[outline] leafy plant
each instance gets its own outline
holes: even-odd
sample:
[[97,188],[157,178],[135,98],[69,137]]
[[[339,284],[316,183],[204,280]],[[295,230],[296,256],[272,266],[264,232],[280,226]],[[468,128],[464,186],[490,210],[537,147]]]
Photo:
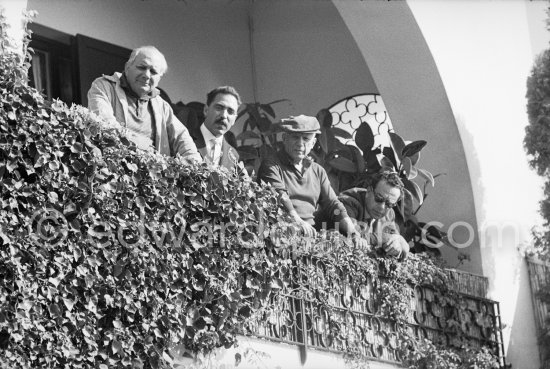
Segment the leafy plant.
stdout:
[[[429,251],[438,255],[440,251],[433,247],[441,243],[449,245],[446,233],[438,227],[419,221],[416,216],[428,194],[427,189],[435,186],[435,179],[443,174],[433,175],[428,171],[417,166],[421,150],[426,146],[427,142],[423,140],[406,143],[396,132],[389,132],[391,145],[387,147],[374,147],[375,142],[373,133],[368,123],[364,122],[358,128],[354,138],[348,131],[332,126],[332,114],[327,109],[323,109],[316,115],[321,124],[321,134],[314,152],[316,158],[326,169],[332,184],[336,191],[340,192],[352,187],[369,187],[372,175],[382,168],[386,168],[397,172],[405,185],[405,189],[403,198],[396,214],[396,220],[400,227],[401,233],[407,241],[413,241],[413,252]],[[421,186],[416,183],[414,179],[422,179]]]
[[[528,253],[546,262],[550,261],[550,150],[548,144],[550,140],[550,48],[540,54],[534,64],[530,75],[527,80],[527,110],[529,122],[527,126],[524,141],[524,146],[529,158],[529,165],[541,176],[545,179],[543,198],[540,202],[540,207],[539,211],[544,221],[542,227],[533,230],[533,237],[534,241]],[[539,346],[546,357],[545,361],[550,362],[550,322],[550,317],[547,316],[546,323],[539,335]],[[534,291],[542,301],[550,305],[550,282],[539,286],[539,291]],[[546,268],[547,272],[546,281],[550,280],[550,269]]]
[[499,368],[498,362],[492,353],[484,346],[480,349],[465,345],[459,349],[454,349],[446,348],[436,345],[428,339],[417,339],[411,336],[402,341],[403,347],[403,364],[410,369],[484,369]]
[[250,170],[248,172],[257,172],[262,160],[267,157],[274,154],[280,144],[277,139],[274,120],[276,115],[272,105],[290,100],[286,99],[279,99],[266,104],[257,102],[253,103],[243,103],[238,114],[237,119],[244,119],[242,131],[236,136],[236,140],[241,143],[237,148],[241,159]]
[[538,174],[546,179],[544,191],[544,197],[540,203],[540,212],[544,220],[543,228],[534,234],[536,242],[535,245],[535,250],[539,256],[550,260],[550,180],[548,180],[550,171],[550,151],[547,144],[550,140],[550,86],[549,82],[550,72],[550,48],[537,57],[527,82],[527,111],[529,120],[524,141],[525,148],[530,158],[529,163],[532,168],[536,170]]
[[86,109],[76,105],[70,108],[60,101],[49,101],[25,83],[26,67],[17,53],[4,53],[1,60],[0,143],[0,332],[1,341],[0,362],[7,367],[156,368],[171,367],[174,343],[179,343],[190,353],[207,352],[216,347],[231,346],[248,317],[266,307],[254,305],[255,299],[266,298],[278,288],[271,286],[270,273],[275,273],[290,261],[273,257],[273,252],[264,242],[261,221],[267,226],[280,220],[276,193],[270,189],[203,165],[187,166],[177,158],[168,158],[155,153],[140,151],[113,127],[109,127]]

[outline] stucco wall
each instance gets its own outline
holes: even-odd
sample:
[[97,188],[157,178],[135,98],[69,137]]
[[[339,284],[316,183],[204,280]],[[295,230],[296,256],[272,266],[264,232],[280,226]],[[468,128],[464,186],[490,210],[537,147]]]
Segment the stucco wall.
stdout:
[[258,101],[267,102],[281,98],[289,98],[292,104],[280,104],[275,107],[278,114],[282,116],[289,114],[305,114],[314,115],[322,108],[326,108],[345,97],[361,93],[374,93],[378,91],[364,59],[344,22],[331,2],[310,0],[294,1],[277,0],[255,2],[253,6],[254,31],[253,35],[258,86]]

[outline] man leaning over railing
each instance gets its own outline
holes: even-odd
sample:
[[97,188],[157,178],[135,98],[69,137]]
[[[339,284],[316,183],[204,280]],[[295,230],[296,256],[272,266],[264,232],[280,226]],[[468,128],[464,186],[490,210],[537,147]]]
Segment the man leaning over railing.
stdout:
[[159,50],[152,46],[144,46],[134,49],[125,65],[123,73],[117,72],[110,76],[104,75],[94,80],[88,93],[88,106],[90,110],[121,131],[142,150],[154,149],[162,154],[172,156],[179,156],[189,162],[200,162],[202,159],[186,127],[174,116],[173,111],[169,104],[161,98],[157,85],[167,69],[167,64],[164,56]]
[[[383,169],[372,177],[369,188],[352,188],[342,192],[338,198],[345,208],[348,216],[352,218],[358,229],[373,247],[384,250],[387,255],[403,259],[407,257],[409,250],[409,246],[405,239],[399,234],[399,228],[395,222],[395,213],[393,209],[403,196],[404,186],[398,174],[393,171]],[[332,229],[335,225],[331,220],[331,214],[341,211],[336,207],[332,207],[319,214],[315,222],[319,228],[323,222]]]
[[339,222],[341,233],[352,236],[357,247],[368,247],[367,240],[360,238],[359,233],[331,186],[326,172],[323,167],[313,161],[308,156],[316,141],[316,135],[321,132],[319,122],[315,117],[301,115],[282,119],[278,126],[283,133],[283,149],[276,153],[274,157],[265,159],[260,166],[258,173],[258,181],[271,184],[280,194],[282,204],[296,222],[304,236],[313,237],[317,234],[314,225],[314,214],[317,208],[324,209],[336,209],[340,211],[331,213],[335,222]]

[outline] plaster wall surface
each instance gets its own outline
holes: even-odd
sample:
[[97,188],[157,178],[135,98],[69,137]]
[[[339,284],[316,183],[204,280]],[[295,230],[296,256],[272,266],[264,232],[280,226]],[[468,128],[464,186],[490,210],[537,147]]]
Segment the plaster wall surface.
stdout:
[[[212,354],[210,359],[211,367],[235,367],[235,357],[237,353],[242,358],[237,368],[250,369],[266,368],[281,369],[348,369],[352,367],[354,363],[340,355],[309,348],[301,353],[298,346],[282,343],[278,343],[266,340],[250,337],[238,336],[239,345],[237,348],[225,349],[220,349]],[[369,360],[367,366],[369,369],[388,369],[401,368],[401,366],[394,363],[390,363],[373,360]],[[192,363],[191,359],[181,357],[177,355],[177,347],[173,353],[176,358],[177,364],[188,367]]]
[[291,99],[291,104],[280,104],[275,106],[277,114],[281,116],[303,114],[314,115],[322,108],[327,108],[343,98],[362,93],[379,93],[368,67],[347,27],[334,6],[330,1],[316,1],[312,0],[294,1],[255,1],[251,13],[254,21],[253,36],[254,56],[258,90],[258,101],[267,102],[282,98]]

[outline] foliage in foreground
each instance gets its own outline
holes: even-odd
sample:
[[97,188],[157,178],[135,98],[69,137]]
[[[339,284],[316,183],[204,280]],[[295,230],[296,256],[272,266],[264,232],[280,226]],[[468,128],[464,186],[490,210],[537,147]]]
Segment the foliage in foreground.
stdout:
[[[543,198],[540,202],[540,213],[544,220],[543,227],[533,230],[534,244],[531,251],[534,255],[546,262],[550,261],[550,135],[550,49],[547,49],[537,58],[527,81],[527,109],[529,124],[526,128],[526,134],[524,140],[524,146],[530,158],[529,164],[545,179]],[[544,348],[550,347],[550,316],[547,316],[545,326],[539,334],[539,347]],[[550,282],[540,285],[540,291],[536,291],[538,299],[543,302],[550,305]],[[546,349],[546,361],[550,356],[550,351]],[[545,280],[550,281],[549,275]]]
[[[173,342],[184,343],[189,350],[207,350],[217,346],[230,346],[244,319],[248,317],[251,297],[269,294],[270,287],[262,285],[254,278],[261,271],[263,281],[270,282],[268,274],[284,262],[272,257],[259,238],[257,218],[273,223],[278,211],[276,198],[272,191],[202,166],[189,167],[174,159],[164,158],[152,153],[138,152],[113,129],[100,129],[93,117],[79,107],[68,108],[58,101],[49,104],[35,91],[21,84],[3,92],[1,107],[0,173],[2,178],[0,219],[2,243],[0,250],[0,322],[5,350],[0,355],[15,367],[69,367],[160,366],[161,362],[170,362],[168,349]],[[241,279],[244,272],[249,272],[256,288],[250,289],[248,299],[243,296]]]
[[[279,233],[274,241],[272,232],[281,219],[276,193],[226,172],[213,170],[203,165],[188,166],[178,160],[138,150],[114,128],[106,126],[84,108],[48,100],[25,83],[27,60],[15,54],[2,53],[0,63],[0,357],[0,366],[12,368],[171,368],[174,344],[180,344],[193,354],[210,352],[213,348],[233,346],[237,334],[246,330],[246,320],[260,316],[270,308],[266,302],[288,284],[280,270],[290,270],[288,252],[295,240]],[[350,272],[367,271],[376,278],[383,269],[392,276],[389,283],[380,284],[382,312],[398,321],[404,316],[411,296],[400,282],[445,284],[444,278],[434,265],[414,257],[402,265],[390,260],[370,258],[376,255],[348,253],[338,259],[329,253],[329,266]],[[326,287],[317,285],[319,302],[327,302]],[[410,365],[421,362],[417,356]]]
[[540,203],[540,212],[545,221],[543,230],[535,234],[537,239],[536,248],[537,252],[542,255],[550,256],[550,147],[548,144],[550,141],[550,49],[547,49],[537,58],[527,81],[527,111],[529,120],[529,124],[526,128],[526,133],[524,141],[524,146],[530,158],[529,165],[536,170],[538,174],[546,179],[543,199]]

